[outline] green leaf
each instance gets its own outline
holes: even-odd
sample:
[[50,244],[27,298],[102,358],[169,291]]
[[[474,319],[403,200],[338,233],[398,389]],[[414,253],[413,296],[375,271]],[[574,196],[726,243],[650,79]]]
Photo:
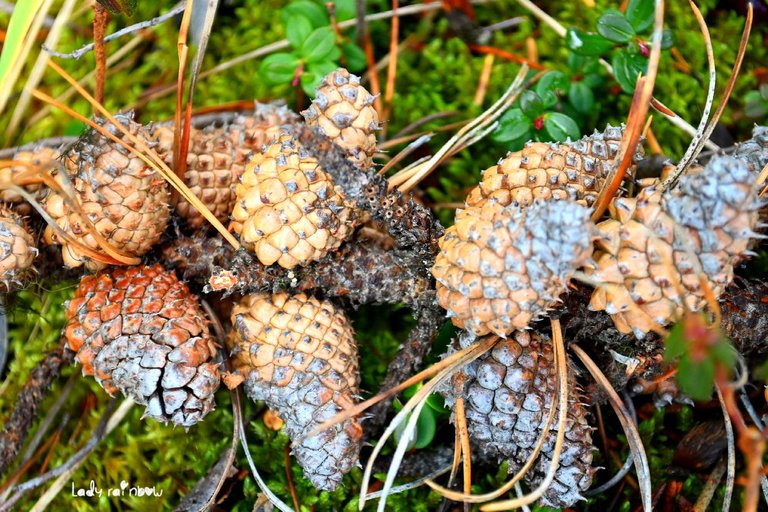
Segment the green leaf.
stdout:
[[553,141],[565,141],[569,136],[571,140],[579,139],[581,135],[578,125],[572,118],[564,114],[556,112],[544,114],[544,128]]
[[715,365],[712,359],[708,358],[700,362],[695,362],[691,361],[688,355],[684,355],[680,360],[678,368],[677,379],[683,392],[695,400],[706,400],[711,397],[714,380],[715,369]]
[[655,9],[654,0],[630,0],[626,10],[626,17],[636,32],[639,33],[652,26],[654,19],[654,11]]
[[283,25],[287,27],[289,18],[299,15],[306,17],[311,23],[313,28],[317,28],[330,25],[330,20],[326,9],[318,4],[308,0],[298,0],[291,3],[281,9],[281,18]]
[[296,49],[301,49],[303,44],[313,30],[312,24],[306,16],[299,14],[291,16],[286,22],[285,20],[286,36],[292,47]]
[[[333,61],[320,61],[322,62],[312,63],[307,65],[307,71],[312,72],[318,75],[321,79],[332,72],[338,69],[338,64]],[[314,97],[314,93],[312,96]]]
[[336,47],[335,40],[335,35],[333,31],[330,27],[321,27],[314,30],[305,40],[300,53],[307,62],[317,62],[329,59],[333,51]]
[[611,41],[618,43],[628,43],[635,37],[635,30],[631,24],[621,12],[612,9],[606,11],[599,19],[597,25],[597,30],[600,35]]
[[633,93],[637,80],[639,74],[645,72],[645,66],[647,61],[638,53],[632,53],[625,49],[614,52],[612,63],[615,78],[624,92]]
[[290,53],[276,53],[265,58],[261,63],[259,69],[259,75],[262,81],[269,85],[280,85],[292,82],[300,63],[299,58]]
[[323,76],[315,72],[308,71],[303,73],[300,78],[300,84],[303,90],[310,98],[315,96],[317,87],[319,86]]
[[664,362],[671,362],[688,352],[688,344],[684,337],[684,329],[683,322],[677,322],[671,329],[665,341],[665,347]]
[[765,99],[768,100],[768,83],[767,83],[760,86],[759,89],[760,96]]
[[594,92],[582,81],[581,81],[571,83],[568,93],[568,100],[577,112],[585,114],[590,112],[594,105]]
[[768,381],[768,360],[766,360],[758,366],[754,371],[752,376],[757,379],[764,381]]
[[662,32],[661,50],[665,50],[670,48],[675,45],[675,37],[672,31],[668,29],[664,29]]
[[520,100],[520,107],[525,114],[530,118],[536,118],[544,111],[545,107],[544,103],[540,96],[536,92],[529,90],[522,92]]
[[605,53],[612,49],[615,44],[598,34],[584,32],[578,29],[572,28],[566,32],[566,44],[572,51],[580,55],[589,56],[597,56]]
[[334,0],[333,2],[335,9],[335,15],[338,22],[354,18],[356,15],[356,0]]
[[504,113],[499,120],[499,125],[492,135],[492,140],[503,143],[524,142],[530,140],[533,128],[531,119],[524,114],[520,108],[513,108]]
[[737,358],[737,353],[735,349],[727,338],[723,337],[718,343],[711,347],[711,354],[714,359],[725,367],[730,369],[735,365]]
[[[437,422],[435,412],[431,407],[423,407],[417,420],[415,435],[408,445],[408,449],[422,449],[429,446],[435,435]],[[395,431],[395,441],[399,442],[402,436],[408,422],[412,414],[408,414],[405,421],[398,426]]]
[[558,99],[558,95],[567,89],[569,84],[568,79],[562,72],[556,71],[550,71],[541,77],[537,83],[535,91],[540,97],[542,101],[544,109],[550,108],[556,104]]
[[0,54],[0,114],[3,111],[12,91],[22,67],[17,65],[17,59],[26,57],[21,56],[24,47],[24,43],[36,14],[43,2],[42,0],[19,0],[13,9],[9,23],[5,32],[5,37]]
[[748,91],[745,96],[745,102],[744,113],[747,117],[754,118],[761,118],[768,114],[768,101],[767,101],[761,97],[758,91]]
[[355,44],[353,43],[342,43],[341,48],[347,70],[354,72],[360,71],[364,69],[366,65],[366,58],[364,50]]

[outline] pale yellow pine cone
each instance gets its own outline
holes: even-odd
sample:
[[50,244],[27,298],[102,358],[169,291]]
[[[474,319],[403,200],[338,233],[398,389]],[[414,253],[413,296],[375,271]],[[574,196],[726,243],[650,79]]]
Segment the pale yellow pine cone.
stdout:
[[[161,238],[169,219],[169,192],[167,182],[133,153],[91,130],[68,152],[65,160],[67,180],[59,173],[56,178],[66,192],[72,190],[67,181],[74,187],[75,198],[83,213],[95,226],[97,232],[119,251],[134,257],[142,256]],[[42,205],[55,221],[59,228],[84,245],[103,254],[102,250],[79,213],[72,209],[60,194],[53,192],[42,201]],[[105,267],[104,263],[91,259],[58,235],[49,225],[44,232],[45,243],[62,245],[63,261],[68,268],[84,265],[93,272]],[[146,130],[127,115],[121,113],[115,117],[136,136],[148,142],[152,140]],[[127,139],[115,126],[98,120],[104,127],[119,138]]]
[[308,109],[302,112],[308,126],[318,126],[325,135],[346,151],[348,158],[362,168],[367,169],[373,166],[373,156],[376,150],[376,140],[375,131],[379,129],[379,116],[373,105],[374,98],[360,83],[360,78],[350,73],[345,69],[340,68],[325,76],[316,92],[316,96]]
[[245,247],[253,251],[261,262],[266,265],[276,264],[289,269],[321,258],[338,247],[352,233],[354,213],[340,189],[334,185],[331,178],[309,154],[291,136],[283,135],[279,139],[268,145],[263,153],[257,153],[249,163],[240,183],[236,186],[237,200],[232,216],[230,230],[237,234]]
[[[510,153],[497,164],[484,171],[481,183],[471,191],[467,199],[468,206],[480,206],[488,201],[498,202],[503,206],[514,204],[527,206],[537,199],[569,199],[590,207],[594,204],[602,187],[609,175],[624,132],[623,126],[615,127],[609,125],[603,133],[597,132],[574,142],[556,143],[528,142],[522,150]],[[642,157],[640,145],[634,158],[636,162]]]
[[235,370],[245,378],[244,388],[252,400],[263,400],[284,420],[287,434],[294,440],[293,451],[307,478],[319,489],[332,490],[339,484],[343,476],[357,463],[362,442],[362,428],[357,419],[351,418],[310,437],[303,438],[318,426],[356,403],[359,390],[358,352],[352,328],[344,313],[328,301],[320,301],[304,294],[290,295],[286,293],[272,294],[248,294],[233,309],[232,318],[234,337],[230,340]]
[[8,292],[22,285],[25,279],[34,270],[33,263],[38,251],[35,245],[35,241],[24,221],[17,213],[4,206],[0,206],[0,292]]
[[758,202],[752,176],[746,164],[730,157],[716,157],[703,169],[683,177],[675,189],[664,193],[657,181],[643,188],[636,198],[616,199],[610,207],[611,218],[598,224],[599,238],[595,255],[597,266],[592,275],[597,285],[590,303],[591,310],[604,310],[611,315],[618,330],[625,333],[634,333],[639,339],[659,325],[663,327],[679,319],[686,310],[698,311],[706,307],[708,289],[716,299],[733,279],[734,265],[744,257],[756,226]]

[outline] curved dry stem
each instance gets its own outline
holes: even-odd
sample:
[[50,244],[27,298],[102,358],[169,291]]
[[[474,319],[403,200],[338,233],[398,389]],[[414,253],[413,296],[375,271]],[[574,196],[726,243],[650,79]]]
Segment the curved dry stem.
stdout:
[[646,77],[639,77],[626,125],[626,130],[619,150],[614,161],[612,178],[605,182],[595,203],[594,211],[591,217],[594,222],[600,219],[619,189],[625,174],[630,165],[638,143],[653,94],[661,52],[661,45],[664,17],[664,0],[655,0],[655,7],[654,30],[652,36],[651,52],[649,57]]
[[[426,384],[406,403],[401,411],[395,416],[379,439],[366,465],[361,485],[359,507],[361,511],[364,506],[374,463],[386,441],[395,431],[399,425],[408,419],[408,425],[400,440],[383,489],[379,509],[382,510],[386,502],[386,495],[392,484],[399,465],[396,461],[403,456],[408,444],[409,436],[408,432],[413,433],[419,413],[425,404],[429,394],[458,370],[487,352],[498,341],[498,337],[492,336],[482,342],[475,344],[455,354],[462,354],[457,358],[453,359],[452,363],[444,367],[430,382]],[[322,430],[322,427],[315,430]],[[413,414],[409,417],[413,410]]]
[[676,182],[679,177],[688,167],[703,146],[703,140],[707,140],[706,130],[710,112],[713,103],[716,86],[716,66],[711,39],[707,25],[700,11],[693,1],[689,0],[689,3],[693,11],[704,39],[709,70],[709,79],[707,95],[702,115],[694,136],[682,159],[678,163],[673,174],[664,182],[664,188]]
[[309,433],[294,440],[294,444],[298,444],[307,438],[314,436],[327,429],[346,420],[358,415],[375,404],[392,396],[415,384],[420,382],[436,374],[443,369],[452,365],[458,360],[462,359],[469,353],[474,351],[478,346],[483,347],[490,347],[494,345],[498,338],[494,337],[490,337],[484,341],[454,353],[428,368],[420,372],[398,385],[386,391],[380,393],[360,403],[341,412],[329,420],[321,424]]
[[[739,46],[736,59],[722,99],[691,156],[691,162],[698,156],[711,135],[724,111],[736,82],[742,64],[751,30],[753,19],[753,6],[749,2],[746,19]],[[675,174],[671,176],[664,182],[663,187],[667,188],[672,185],[680,178],[676,168]],[[708,47],[708,55],[711,48],[711,44]],[[681,173],[685,170],[682,168]]]
[[567,357],[559,319],[550,319],[555,363],[557,367],[556,381],[558,389],[558,414],[557,433],[555,443],[547,473],[536,489],[526,495],[513,499],[485,504],[479,508],[483,511],[495,511],[506,510],[525,506],[539,500],[550,486],[559,466],[565,435],[568,405],[569,382],[567,364]]
[[[394,177],[390,179],[390,189],[397,187],[402,192],[406,192],[416,185],[438,166],[450,153],[455,147],[463,147],[477,140],[478,133],[487,134],[487,127],[496,121],[511,105],[523,90],[525,78],[529,69],[527,65],[523,64],[520,70],[512,83],[502,96],[491,107],[465,126],[455,135],[428,161],[419,167],[418,171],[403,183],[399,179]],[[536,75],[533,80],[537,79],[543,72]]]
[[617,415],[624,431],[629,445],[638,478],[638,483],[640,487],[640,495],[644,512],[652,512],[652,494],[650,472],[650,468],[640,435],[628,411],[608,379],[590,357],[578,345],[574,344],[570,347],[579,358],[601,388],[606,394],[610,403]]
[[84,244],[60,228],[56,222],[38,202],[35,198],[24,189],[15,185],[6,188],[13,191],[25,199],[41,216],[46,222],[56,233],[60,237],[77,250],[84,255],[96,261],[110,265],[135,265],[141,262],[140,258],[125,256],[111,246],[96,230],[89,220],[85,219],[85,224],[89,231],[96,239],[100,244],[104,244],[104,250],[108,252],[107,255],[100,253]]
[[718,398],[723,414],[725,430],[726,430],[727,450],[727,468],[725,494],[723,500],[723,504],[722,508],[723,512],[729,511],[735,482],[735,467],[736,463],[735,454],[736,449],[735,444],[735,440],[733,427],[723,395],[719,387],[715,386]]
[[533,465],[546,441],[555,416],[555,413],[558,409],[558,398],[557,394],[553,399],[548,415],[538,439],[529,458],[517,473],[507,482],[494,491],[479,495],[474,495],[458,492],[442,486],[431,480],[424,482],[432,489],[446,498],[456,501],[461,501],[467,503],[485,503],[495,499],[512,490],[515,486],[527,473]]
[[[105,130],[98,130],[105,136],[138,157],[170,183],[173,187],[177,191],[206,218],[206,219],[236,250],[241,246],[234,237],[202,202],[186,185],[145,142],[131,133],[108,111],[99,103],[75,80],[53,61],[47,63],[63,78],[102,115],[124,134],[133,145],[129,144]],[[97,130],[95,123],[55,100],[44,93],[35,90],[31,93],[38,98],[63,110],[71,116],[87,124]]]

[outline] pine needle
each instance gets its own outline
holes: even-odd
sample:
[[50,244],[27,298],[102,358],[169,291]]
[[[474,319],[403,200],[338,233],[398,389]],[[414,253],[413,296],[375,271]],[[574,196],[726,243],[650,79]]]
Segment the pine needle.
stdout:
[[[138,157],[170,183],[179,193],[209,221],[230,244],[233,248],[237,249],[241,246],[234,237],[209,210],[198,197],[194,195],[182,180],[177,176],[170,169],[154,151],[148,147],[146,142],[135,136],[119,123],[112,114],[107,111],[103,106],[95,102],[92,96],[86,91],[67,73],[53,61],[49,61],[50,66],[77,90],[79,94],[96,108],[98,112],[109,121],[128,138],[132,145],[106,131],[103,134]],[[31,93],[46,103],[54,105],[63,110],[73,117],[95,128],[95,123],[55,100],[44,93],[36,90]]]

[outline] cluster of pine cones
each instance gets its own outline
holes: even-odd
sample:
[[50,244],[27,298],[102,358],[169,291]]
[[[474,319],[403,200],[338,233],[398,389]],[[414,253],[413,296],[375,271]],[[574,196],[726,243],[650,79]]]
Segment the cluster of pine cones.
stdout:
[[[540,482],[550,462],[556,431],[542,432],[554,400],[556,376],[551,340],[532,324],[556,309],[575,275],[595,285],[590,307],[611,315],[618,330],[639,336],[675,321],[686,310],[702,310],[711,291],[717,297],[733,278],[733,266],[746,255],[757,221],[758,200],[754,182],[768,146],[756,137],[739,155],[715,158],[705,167],[685,175],[676,187],[665,191],[658,181],[644,181],[635,197],[613,199],[609,218],[596,224],[590,218],[599,193],[611,176],[624,128],[609,126],[604,132],[561,144],[530,143],[490,167],[436,245],[431,265],[436,301],[462,333],[451,351],[466,347],[489,335],[499,338],[491,350],[460,370],[445,393],[448,407],[465,397],[469,433],[478,451],[508,462],[512,473],[524,465],[540,435],[546,436],[541,458],[525,478],[531,486]],[[334,489],[358,460],[363,434],[361,419],[351,418],[310,437],[309,432],[359,401],[359,363],[354,331],[341,305],[319,296],[267,288],[240,296],[228,313],[232,325],[226,344],[233,363],[232,374],[224,371],[220,347],[212,335],[199,300],[172,270],[148,262],[147,256],[164,237],[172,220],[188,232],[206,233],[205,217],[184,199],[175,199],[166,181],[135,154],[92,130],[70,148],[36,148],[13,156],[20,165],[0,171],[0,181],[11,182],[14,175],[34,168],[50,174],[56,186],[27,185],[25,196],[35,198],[48,222],[42,241],[60,247],[64,266],[89,269],[67,307],[66,341],[87,375],[93,375],[110,395],[119,392],[145,406],[147,417],[189,428],[211,411],[220,382],[243,383],[249,398],[266,402],[284,421],[305,476],[319,489]],[[184,182],[236,236],[262,267],[293,271],[333,256],[369,219],[308,146],[282,127],[301,122],[286,108],[260,105],[252,115],[237,116],[229,124],[192,129]],[[379,121],[371,95],[354,75],[339,69],[325,77],[309,109],[302,113],[305,124],[332,140],[356,172],[372,174]],[[542,499],[545,504],[564,507],[576,503],[592,482],[592,443],[586,401],[572,375],[565,445],[553,484]],[[15,206],[0,209],[0,267],[5,292],[19,287],[34,274],[35,238],[24,221],[24,198],[11,189],[2,191],[2,200]],[[167,163],[173,164],[173,131],[168,125],[139,125],[127,115],[118,115],[122,128],[99,121],[112,135],[135,147],[127,133],[144,141]]]

